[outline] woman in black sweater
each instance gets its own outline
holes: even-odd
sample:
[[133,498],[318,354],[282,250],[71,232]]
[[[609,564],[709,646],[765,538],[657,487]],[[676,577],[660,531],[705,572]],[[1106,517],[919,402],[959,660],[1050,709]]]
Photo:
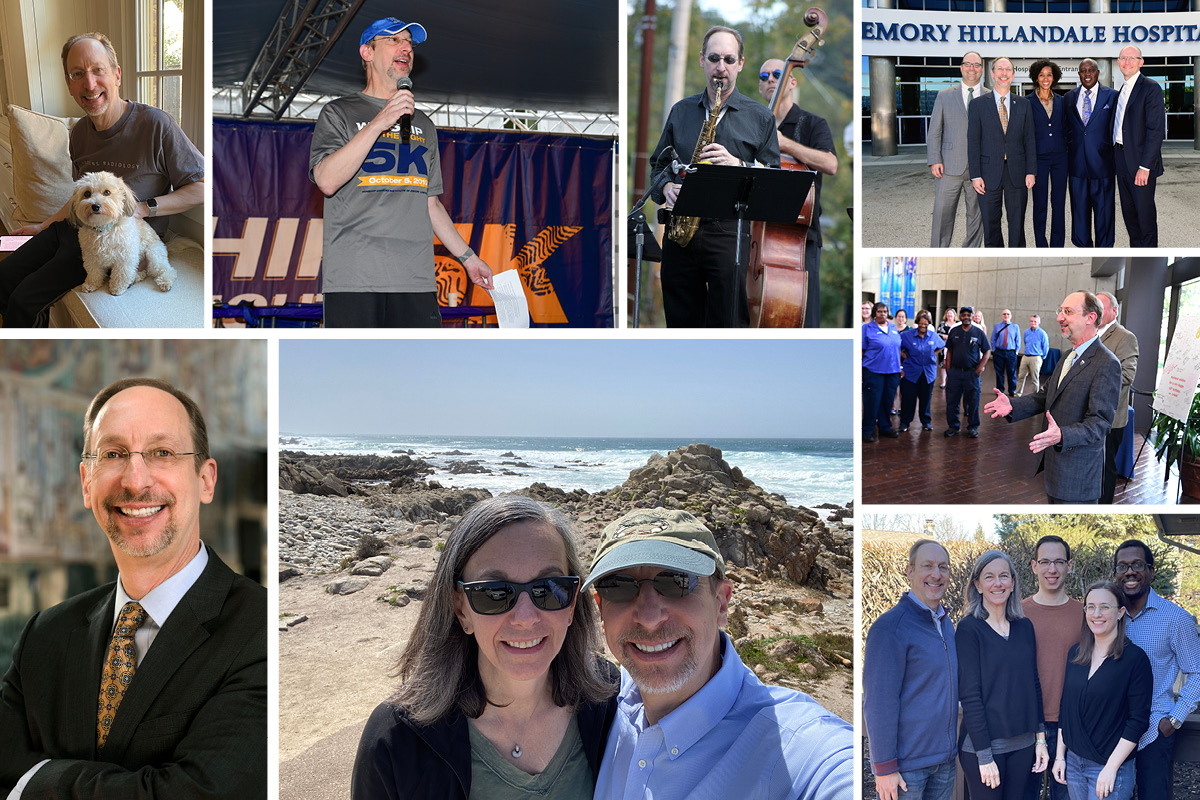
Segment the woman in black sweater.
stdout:
[[1044,772],[1048,763],[1041,690],[1036,665],[1036,645],[1033,624],[1022,614],[1017,574],[1008,555],[992,549],[977,559],[968,588],[968,604],[964,618],[959,621],[955,638],[958,657],[963,721],[959,738],[960,760],[973,800],[1021,800],[1030,772]]
[[1069,650],[1060,713],[1060,728],[1052,774],[1058,782],[1067,784],[1072,799],[1080,797],[1130,800],[1135,784],[1135,758],[1138,740],[1148,728],[1152,693],[1152,671],[1147,654],[1125,637],[1126,601],[1118,586],[1105,580],[1092,584],[1085,597],[1085,612],[1080,642]]

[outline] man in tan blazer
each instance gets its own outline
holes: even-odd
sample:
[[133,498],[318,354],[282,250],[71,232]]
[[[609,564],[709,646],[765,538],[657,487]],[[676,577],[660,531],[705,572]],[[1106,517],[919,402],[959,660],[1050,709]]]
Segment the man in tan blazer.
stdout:
[[1104,310],[1101,322],[1100,340],[1120,361],[1122,373],[1121,388],[1111,430],[1106,438],[1104,468],[1101,499],[1101,504],[1111,504],[1114,498],[1117,473],[1116,468],[1116,455],[1125,435],[1129,415],[1128,410],[1131,386],[1136,373],[1139,353],[1137,337],[1117,322],[1120,308],[1115,296],[1108,292],[1103,291],[1096,293]]

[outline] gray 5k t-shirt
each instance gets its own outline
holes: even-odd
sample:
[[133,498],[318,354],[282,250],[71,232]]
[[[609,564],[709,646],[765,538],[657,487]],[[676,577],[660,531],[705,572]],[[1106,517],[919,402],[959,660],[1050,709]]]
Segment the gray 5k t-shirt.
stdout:
[[[419,110],[413,116],[410,144],[401,143],[398,124],[378,138],[357,174],[324,201],[323,292],[435,292],[433,234],[426,198],[443,194],[436,131],[430,119]],[[360,93],[326,103],[316,124],[311,145],[309,178],[322,159],[340,149],[383,108],[387,101]]]

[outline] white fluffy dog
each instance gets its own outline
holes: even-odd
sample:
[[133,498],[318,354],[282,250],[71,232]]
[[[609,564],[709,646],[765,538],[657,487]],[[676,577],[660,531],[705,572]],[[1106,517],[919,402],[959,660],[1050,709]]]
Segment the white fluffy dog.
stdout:
[[146,221],[133,217],[138,202],[123,180],[109,172],[86,173],[75,183],[69,209],[70,223],[78,228],[86,277],[81,289],[86,292],[95,291],[108,283],[111,295],[121,295],[135,282],[148,274],[162,291],[169,291],[175,278],[175,271],[169,264],[165,245]]

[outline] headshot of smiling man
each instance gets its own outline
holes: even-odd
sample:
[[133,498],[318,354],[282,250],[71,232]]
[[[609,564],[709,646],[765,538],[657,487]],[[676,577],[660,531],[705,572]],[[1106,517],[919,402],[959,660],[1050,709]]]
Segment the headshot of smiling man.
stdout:
[[725,562],[709,529],[688,512],[656,508],[632,510],[605,528],[586,585],[594,587],[608,648],[622,665],[618,705],[596,785],[595,799],[652,797],[656,800],[739,797],[760,800],[849,800],[853,790],[852,727],[803,693],[762,683],[741,660],[728,635],[720,629],[726,625],[733,584],[725,577]]
[[83,502],[107,537],[118,571],[118,581],[82,593],[32,616],[20,637],[0,688],[0,792],[6,798],[86,798],[156,796],[241,799],[266,796],[266,589],[233,572],[201,538],[201,507],[213,501],[218,476],[203,415],[191,397],[169,383],[148,377],[115,381],[94,397],[85,416],[79,474]]

